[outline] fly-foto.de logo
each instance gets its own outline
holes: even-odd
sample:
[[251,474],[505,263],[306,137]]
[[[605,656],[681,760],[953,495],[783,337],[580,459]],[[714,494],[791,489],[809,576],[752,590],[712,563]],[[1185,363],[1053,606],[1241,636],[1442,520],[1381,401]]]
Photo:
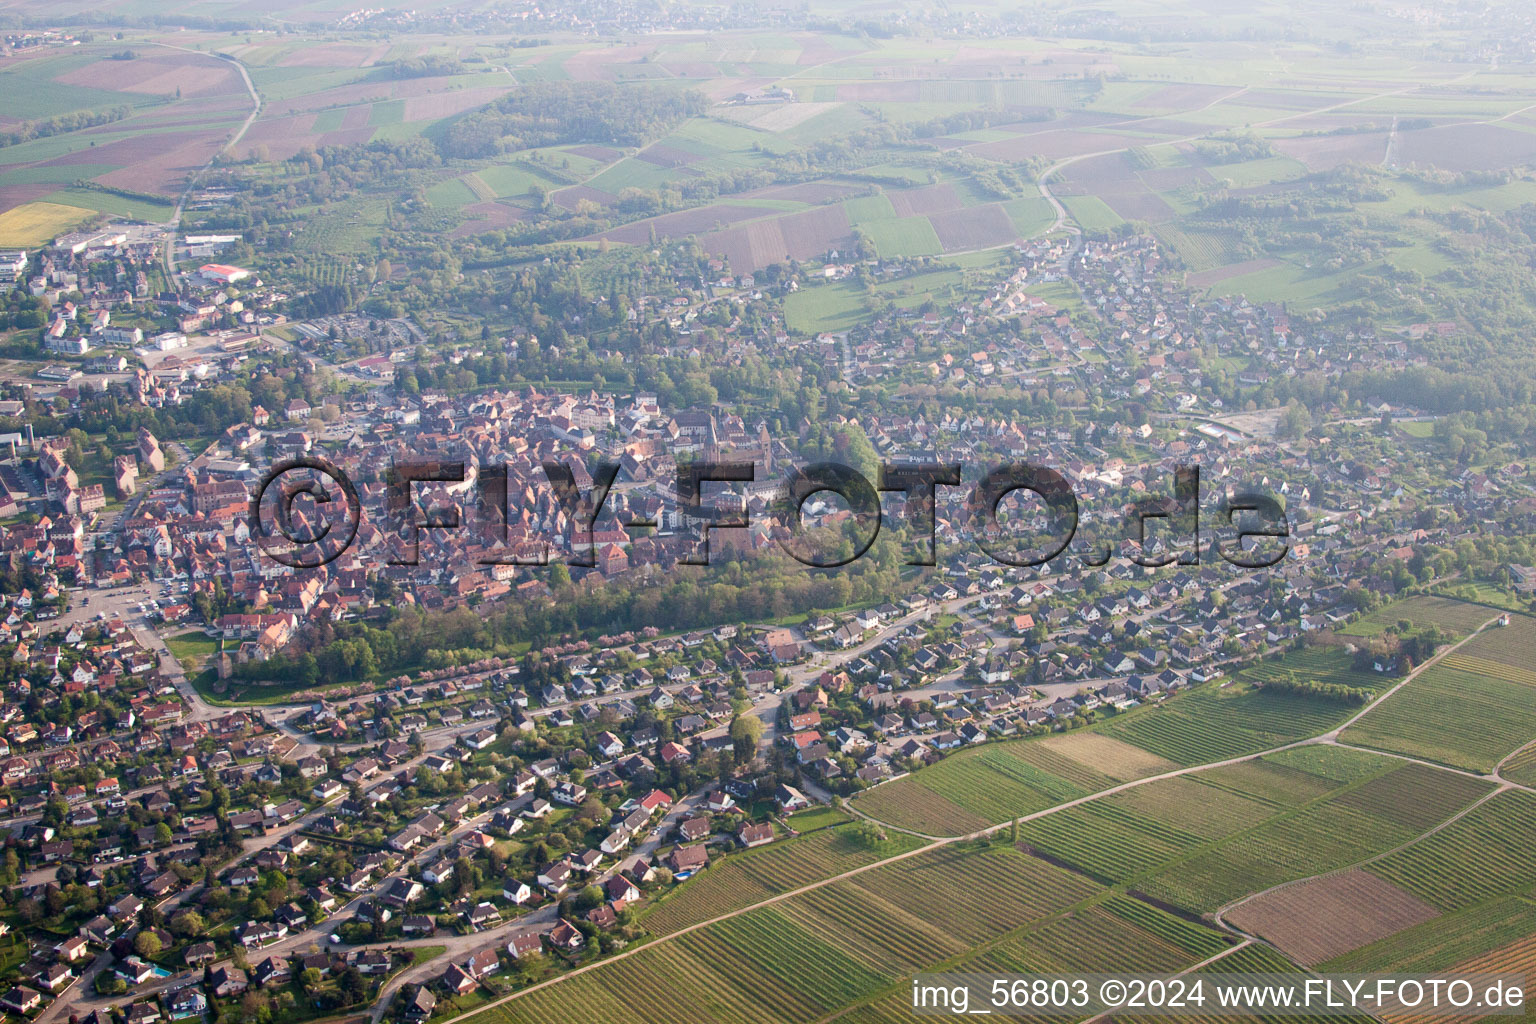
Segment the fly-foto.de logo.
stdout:
[[[850,564],[868,552],[886,521],[881,495],[898,493],[903,499],[898,520],[908,539],[907,565],[935,565],[937,501],[942,490],[962,487],[963,467],[957,463],[880,463],[876,480],[840,462],[820,462],[792,469],[782,480],[768,509],[778,547],[805,566],[826,569]],[[247,529],[265,555],[292,568],[315,568],[336,560],[355,543],[364,513],[357,489],[344,471],[328,458],[304,454],[275,463],[258,483],[248,506]],[[1018,461],[991,468],[970,485],[963,502],[966,537],[996,562],[1012,566],[1039,566],[1067,555],[1083,519],[1078,499],[1065,475],[1051,467]],[[468,516],[456,507],[423,512],[417,502],[417,487],[470,480],[468,463],[431,460],[394,463],[386,474],[385,528],[404,538],[404,547],[384,560],[391,565],[419,565],[421,532],[475,529],[505,538],[508,521],[508,478],[505,466],[476,466],[474,472],[475,512]],[[1127,508],[1120,537],[1128,559],[1147,567],[1200,564],[1202,503],[1199,467],[1176,467],[1171,495],[1139,498]],[[757,467],[749,461],[678,462],[671,525],[684,540],[676,564],[709,565],[711,531],[752,528],[754,520],[744,507],[726,508],[706,502],[706,485],[754,484]],[[1234,567],[1254,569],[1276,565],[1288,552],[1289,526],[1283,505],[1273,494],[1221,491],[1209,510],[1217,522],[1210,548]],[[568,566],[593,567],[593,530],[619,477],[620,464],[600,461],[590,473],[591,486],[581,487],[570,464],[545,460],[541,465],[554,499],[570,527]],[[846,510],[835,529],[806,526],[805,503],[819,495],[835,495]],[[552,561],[552,544],[537,552],[483,556],[480,565],[540,566]],[[1097,540],[1075,556],[1085,566],[1105,565],[1115,554],[1112,542]],[[620,525],[628,529],[663,527],[656,519],[633,519]],[[1164,536],[1157,544],[1148,544],[1152,523]]]

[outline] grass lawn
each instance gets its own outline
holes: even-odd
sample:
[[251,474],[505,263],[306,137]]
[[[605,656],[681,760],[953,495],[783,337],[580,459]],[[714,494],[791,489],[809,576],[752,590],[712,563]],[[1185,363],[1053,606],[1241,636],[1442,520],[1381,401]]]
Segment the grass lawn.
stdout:
[[791,330],[804,334],[846,330],[858,324],[867,315],[868,309],[863,292],[852,283],[841,282],[807,287],[786,297],[784,304],[787,324]]
[[196,672],[205,661],[220,650],[222,643],[220,639],[210,637],[198,631],[189,631],[167,639],[165,644],[187,672]]
[[813,808],[791,815],[786,819],[795,830],[801,833],[843,823],[851,819],[848,813],[839,808],[827,806]]

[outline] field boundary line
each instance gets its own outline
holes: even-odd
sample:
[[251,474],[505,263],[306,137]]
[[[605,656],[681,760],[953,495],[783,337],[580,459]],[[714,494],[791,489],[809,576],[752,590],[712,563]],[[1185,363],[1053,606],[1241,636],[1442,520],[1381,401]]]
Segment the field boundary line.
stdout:
[[[1519,755],[1536,746],[1536,739],[1533,740],[1523,745],[1512,751],[1503,758],[1496,764],[1493,772],[1493,776],[1505,782],[1499,774],[1505,765]],[[1509,783],[1520,788],[1526,788],[1517,783]]]
[[1412,847],[1438,833],[1461,819],[1486,802],[1517,787],[1509,784],[1500,784],[1453,815],[1425,831],[1390,849],[1352,863],[1309,876],[1280,883],[1263,890],[1249,894],[1218,909],[1213,915],[1213,920],[1222,926],[1245,936],[1250,934],[1224,920],[1224,915],[1260,897],[1297,885],[1359,869]]

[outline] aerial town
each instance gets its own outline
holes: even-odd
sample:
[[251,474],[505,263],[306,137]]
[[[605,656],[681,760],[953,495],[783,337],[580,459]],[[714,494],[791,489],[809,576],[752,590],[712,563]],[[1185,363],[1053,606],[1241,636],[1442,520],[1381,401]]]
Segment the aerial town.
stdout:
[[[875,12],[653,11],[635,4],[311,11],[255,15],[45,23],[34,9],[0,40],[0,88],[47,80],[62,106],[27,99],[0,130],[0,1015],[41,1024],[339,1024],[911,1020],[907,983],[928,970],[1504,971],[1536,957],[1536,675],[1536,439],[1527,289],[1536,229],[1531,106],[1529,12],[1499,8],[1473,26],[1373,10],[1396,34],[1251,44],[1300,77],[1231,56],[1272,14],[1180,31],[1094,11]],[[1350,78],[1349,39],[1383,68]],[[1160,48],[1192,37],[1212,67]],[[1419,32],[1443,46],[1423,73]]]

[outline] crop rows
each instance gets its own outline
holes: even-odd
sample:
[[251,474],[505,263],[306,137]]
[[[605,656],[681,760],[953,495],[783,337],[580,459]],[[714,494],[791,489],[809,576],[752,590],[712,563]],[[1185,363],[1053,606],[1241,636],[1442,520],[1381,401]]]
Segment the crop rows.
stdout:
[[967,834],[988,826],[988,820],[965,809],[934,791],[913,775],[883,784],[857,797],[857,807],[864,813],[895,826],[913,829],[926,834],[949,836]]
[[1405,826],[1414,831],[1423,831],[1445,820],[1488,791],[1491,784],[1466,776],[1412,763],[1369,781],[1340,797],[1338,803]]
[[[891,824],[916,828],[928,834],[961,834],[1015,818],[1086,794],[1092,791],[1040,768],[1009,752],[1008,746],[993,746],[954,755],[908,778],[889,783],[860,798],[860,809]],[[941,798],[938,804],[916,791],[925,789]]]
[[1298,878],[1341,867],[1378,853],[1407,838],[1405,833],[1371,817],[1326,803],[1278,818],[1250,832],[1241,833],[1138,884],[1139,888],[1175,904],[1199,911],[1209,911],[1253,891]]
[[[1335,791],[1341,783],[1269,758],[1254,760],[1201,772],[1199,778],[1205,784],[1247,798],[1279,807],[1295,807]],[[1390,763],[1378,758],[1377,772],[1386,771]]]
[[1340,737],[1347,742],[1407,754],[1474,771],[1490,772],[1500,759],[1536,736],[1536,689],[1507,679],[1434,665],[1375,708]]
[[[1496,975],[1506,979],[1520,978],[1527,1001],[1531,993],[1536,990],[1536,983],[1531,980],[1536,974],[1536,934],[1530,934],[1453,967],[1454,973]],[[1384,1004],[1379,1015],[1386,1021],[1411,1021],[1416,1022],[1463,1021],[1467,1018],[1464,1010],[1435,1013]],[[1523,1019],[1530,1015],[1527,1007],[1519,1013]]]
[[1224,231],[1186,230],[1166,224],[1157,226],[1156,234],[1177,252],[1190,272],[1198,272],[1241,261],[1243,254],[1239,251],[1231,234]]
[[1390,625],[1405,619],[1416,627],[1431,625],[1456,635],[1467,635],[1496,613],[1484,606],[1444,597],[1421,595],[1395,602],[1364,616],[1342,631],[1350,635],[1377,635]]
[[[1074,763],[1090,767],[1096,774],[1101,773],[1116,782],[1139,779],[1176,770],[1179,766],[1165,759],[1112,737],[1099,730],[1075,730],[1046,737],[1039,745],[1042,750],[1059,755]],[[1016,745],[1012,750],[1021,757],[1026,750],[1034,749],[1026,745]]]
[[1182,765],[1202,764],[1247,754],[1325,731],[1343,715],[1340,706],[1298,695],[1251,691],[1233,694],[1207,687],[1182,696],[1165,707],[1132,713],[1112,720],[1102,731]]
[[516,1024],[540,1024],[578,1020],[601,1021],[607,1024],[679,1024],[705,1019],[726,1024],[776,1024],[813,1015],[813,1007],[783,991],[755,992],[748,989],[749,979],[720,975],[677,942],[669,942],[510,1002],[490,1012]]
[[1505,897],[1465,908],[1404,930],[1320,965],[1323,971],[1344,973],[1420,973],[1444,970],[1452,965],[1536,932],[1536,904],[1517,897]]
[[1500,769],[1500,775],[1507,780],[1526,785],[1536,786],[1536,743],[1533,743],[1506,760]]
[[1207,777],[1213,773],[1202,773],[1198,776],[1187,776],[1163,780],[1106,797],[1105,802],[1125,809],[1142,817],[1162,822],[1206,840],[1214,840],[1231,833],[1235,829],[1256,825],[1274,814],[1273,805],[1209,784]]
[[[964,965],[965,971],[992,973],[1119,972],[1155,973],[1178,970],[1218,951],[1229,943],[1218,933],[1187,922],[1177,922],[1191,934],[1178,936],[1188,942],[1195,935],[1206,952],[1197,955],[1181,943],[1171,943],[1100,906],[1052,920],[1008,941]],[[1151,906],[1123,897],[1115,897],[1122,902],[1137,904],[1152,914],[1176,921]]]
[[1511,615],[1511,626],[1491,629],[1480,635],[1457,653],[1473,655],[1519,668],[1526,668],[1536,663],[1536,619],[1521,615]]
[[648,930],[659,935],[753,904],[774,895],[800,887],[911,848],[915,840],[901,833],[891,833],[888,843],[877,848],[863,845],[849,828],[831,828],[732,856],[708,867],[650,910],[643,920]]
[[[1416,765],[1397,765],[1379,758],[1381,765],[1392,769],[1380,775],[1342,786],[1290,767],[1261,760],[1199,773],[1204,781],[1229,787],[1245,799],[1259,798],[1272,804],[1269,819],[1247,826],[1233,821],[1227,833],[1206,847],[1175,854],[1167,866],[1132,884],[1173,903],[1206,912],[1242,896],[1283,882],[1349,866],[1406,842],[1453,816],[1487,792],[1486,784],[1457,774]],[[1099,855],[1088,842],[1070,856],[1085,859]],[[1360,754],[1340,752],[1345,758],[1356,759]]]
[[856,877],[855,885],[906,909],[922,919],[943,922],[947,931],[970,944],[985,941],[1024,923],[1063,908],[1098,891],[1098,887],[1079,876],[1003,847],[976,852],[944,847]]
[[1151,869],[1181,853],[1202,844],[1202,838],[1176,828],[1154,818],[1145,817],[1107,800],[1088,803],[1026,823],[1021,830],[1021,838],[1039,850],[1078,866],[1097,878],[1110,882],[1117,882]]
[[964,951],[965,945],[947,934],[937,922],[928,921],[849,882],[839,882],[798,896],[782,905],[781,910],[818,937],[846,949],[879,970],[895,973],[911,972],[926,964],[953,957]]
[[764,908],[689,934],[679,940],[701,960],[734,979],[755,974],[765,976],[769,995],[776,987],[792,994],[800,990],[822,1012],[847,1004],[888,983],[890,979],[864,966],[844,951],[813,935],[771,908]]
[[1370,866],[1370,870],[1442,909],[1453,910],[1496,896],[1529,890],[1536,882],[1536,796],[1522,791],[1510,791],[1496,796],[1441,831]]

